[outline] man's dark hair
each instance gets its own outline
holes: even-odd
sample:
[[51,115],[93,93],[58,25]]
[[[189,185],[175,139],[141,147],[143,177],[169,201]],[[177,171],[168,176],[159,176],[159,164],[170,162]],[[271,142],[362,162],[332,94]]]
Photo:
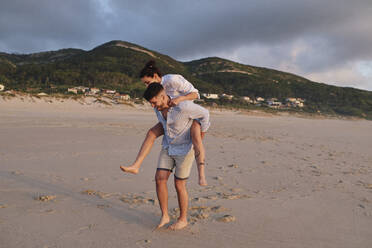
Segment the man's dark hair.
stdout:
[[153,75],[156,74],[160,77],[162,77],[162,73],[160,71],[157,67],[155,61],[151,60],[152,61],[147,62],[143,69],[141,71],[139,75],[141,79],[142,78],[146,76],[151,78],[155,76]]
[[158,95],[162,90],[164,90],[163,86],[159,83],[154,82],[149,84],[145,92],[144,93],[143,97],[148,101],[149,101],[154,97]]

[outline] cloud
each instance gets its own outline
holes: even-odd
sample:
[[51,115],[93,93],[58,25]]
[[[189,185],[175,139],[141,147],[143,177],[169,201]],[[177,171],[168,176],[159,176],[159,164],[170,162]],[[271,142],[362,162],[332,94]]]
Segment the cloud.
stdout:
[[62,1],[32,0],[24,1],[20,0],[2,1],[0,12],[0,32],[2,35],[0,39],[0,49],[9,52],[23,52],[27,53],[45,50],[69,47],[85,47],[94,40],[97,31],[104,26],[96,5],[91,1],[78,1],[70,0]]
[[70,47],[89,49],[113,39],[129,41],[166,54],[180,60],[189,60],[209,56],[219,56],[247,64],[269,67],[315,78],[319,81],[352,85],[372,89],[372,82],[357,69],[362,61],[372,61],[372,33],[369,28],[372,21],[372,2],[368,0],[315,0],[309,1],[287,0],[237,0],[233,1],[221,0],[196,0],[192,2],[176,0],[150,0],[134,1],[112,0],[68,0],[62,1],[40,0],[3,0],[0,9],[0,50],[7,52],[33,52]]
[[372,61],[367,62],[348,63],[340,67],[320,72],[307,73],[304,76],[311,80],[318,82],[327,82],[338,85],[338,86],[351,87],[368,90],[372,91],[372,78],[371,67],[368,68],[369,72],[364,71],[362,64],[366,63],[372,65]]

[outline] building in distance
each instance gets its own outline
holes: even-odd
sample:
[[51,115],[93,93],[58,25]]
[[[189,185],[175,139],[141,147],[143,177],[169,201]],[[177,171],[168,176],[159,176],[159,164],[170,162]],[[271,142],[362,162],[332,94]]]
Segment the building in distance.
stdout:
[[229,95],[224,93],[223,92],[222,97],[229,100],[231,100],[235,97],[233,95]]
[[202,96],[208,99],[219,99],[219,98],[218,94],[203,93],[202,92]]

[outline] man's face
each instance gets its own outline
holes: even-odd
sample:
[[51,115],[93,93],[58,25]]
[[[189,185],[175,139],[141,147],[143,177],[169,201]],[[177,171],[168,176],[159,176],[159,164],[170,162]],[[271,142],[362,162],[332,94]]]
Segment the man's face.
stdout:
[[152,107],[156,108],[159,111],[161,111],[167,108],[168,108],[167,100],[164,94],[160,93],[158,95],[154,97],[149,101]]

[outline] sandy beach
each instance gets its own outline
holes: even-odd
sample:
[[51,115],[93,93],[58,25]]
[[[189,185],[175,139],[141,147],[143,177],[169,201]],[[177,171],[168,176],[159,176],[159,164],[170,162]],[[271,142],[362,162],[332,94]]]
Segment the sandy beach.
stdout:
[[[153,230],[160,218],[160,212],[156,197],[154,177],[160,147],[160,138],[146,159],[138,175],[127,175],[119,169],[119,165],[131,165],[148,129],[157,123],[156,116],[148,106],[132,107],[125,105],[106,105],[92,102],[45,98],[20,97],[5,99],[0,96],[0,248],[43,247],[147,247],[307,247],[372,248],[372,121],[353,120],[302,118],[291,116],[274,116],[244,113],[236,111],[211,111],[211,125],[204,142],[207,154],[206,174],[209,186],[201,188],[197,182],[197,171],[195,163],[188,184],[190,199],[189,226],[181,231]],[[176,195],[172,176],[168,183],[169,191],[169,204],[174,221],[178,213]]]

